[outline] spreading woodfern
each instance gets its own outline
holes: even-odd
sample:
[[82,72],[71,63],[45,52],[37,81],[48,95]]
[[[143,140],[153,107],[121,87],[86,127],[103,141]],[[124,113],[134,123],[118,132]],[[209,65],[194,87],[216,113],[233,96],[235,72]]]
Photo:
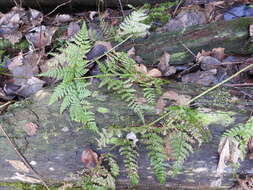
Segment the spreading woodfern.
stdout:
[[250,139],[253,135],[253,117],[251,117],[244,125],[242,124],[238,126],[228,130],[222,135],[225,137],[233,137],[239,144],[239,148],[241,152],[245,155],[247,148],[248,143]]
[[42,76],[53,77],[63,81],[56,87],[52,96],[50,100],[50,104],[54,104],[57,100],[62,99],[60,111],[62,112],[68,108],[72,120],[82,123],[86,127],[94,131],[97,131],[94,114],[91,110],[92,106],[87,99],[91,94],[91,91],[86,87],[90,84],[83,80],[75,80],[88,73],[88,69],[87,68],[88,60],[85,59],[85,55],[91,48],[90,42],[88,38],[88,34],[87,29],[85,24],[83,24],[82,28],[72,41],[66,42],[66,47],[61,48],[59,49],[60,53],[54,54],[54,59],[50,65],[56,68],[51,69],[47,72],[40,75]]

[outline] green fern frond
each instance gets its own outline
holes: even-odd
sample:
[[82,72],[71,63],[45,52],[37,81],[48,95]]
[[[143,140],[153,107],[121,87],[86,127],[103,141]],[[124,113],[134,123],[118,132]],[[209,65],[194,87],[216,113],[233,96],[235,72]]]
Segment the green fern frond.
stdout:
[[135,37],[144,37],[148,34],[148,30],[150,27],[150,26],[143,23],[142,22],[148,17],[146,13],[145,14],[145,10],[140,9],[134,11],[128,16],[125,18],[123,22],[119,26],[121,30],[120,35],[121,36],[133,35]]
[[200,114],[195,110],[182,106],[170,106],[167,110],[167,117],[165,118],[164,125],[163,129],[160,131],[170,136],[172,151],[172,157],[176,160],[173,164],[172,168],[172,172],[173,176],[177,174],[181,169],[182,165],[185,160],[193,151],[193,145],[197,142],[200,146],[203,142],[208,140],[210,133],[208,129],[203,125],[202,120]]
[[166,182],[167,173],[166,170],[166,156],[164,153],[164,141],[162,137],[158,135],[155,131],[149,131],[151,132],[146,132],[143,136],[143,143],[147,145],[146,149],[148,150],[148,154],[151,165],[153,168],[155,175],[159,181],[162,184]]
[[188,156],[193,152],[193,148],[191,144],[186,140],[188,135],[180,131],[176,132],[171,135],[172,156],[176,160],[173,164],[172,169],[172,175],[174,176],[178,174],[182,168],[183,163]]
[[132,142],[131,142],[128,140],[124,140],[119,150],[120,155],[121,155],[125,158],[123,159],[125,167],[127,169],[128,177],[129,177],[132,184],[138,184],[139,180],[138,169],[138,163],[137,159],[139,156],[138,152],[137,152],[133,146]]
[[242,153],[245,154],[246,152],[247,145],[250,139],[253,135],[253,115],[244,125],[240,125],[231,129],[227,130],[223,135],[223,137],[232,137],[239,143],[239,147]]

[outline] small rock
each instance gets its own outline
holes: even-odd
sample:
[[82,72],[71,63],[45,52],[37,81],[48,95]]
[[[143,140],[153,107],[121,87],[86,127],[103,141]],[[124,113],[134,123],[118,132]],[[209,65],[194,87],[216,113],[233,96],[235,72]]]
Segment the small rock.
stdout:
[[209,56],[201,56],[199,59],[201,69],[205,71],[213,69],[215,69],[221,65],[221,62],[217,59],[213,57]]

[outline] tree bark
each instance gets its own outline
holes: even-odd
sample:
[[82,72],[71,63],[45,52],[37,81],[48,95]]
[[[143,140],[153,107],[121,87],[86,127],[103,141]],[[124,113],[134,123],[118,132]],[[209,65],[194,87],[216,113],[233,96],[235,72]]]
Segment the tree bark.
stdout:
[[[122,46],[122,50],[127,50],[134,46],[136,50],[136,54],[143,58],[145,64],[150,65],[155,65],[159,60],[163,52],[167,52],[171,54],[170,64],[175,65],[183,64],[188,63],[194,60],[195,58],[190,52],[194,53],[195,55],[203,49],[207,51],[213,48],[221,47],[225,48],[225,53],[230,54],[242,54],[244,55],[253,53],[253,43],[249,41],[249,25],[253,23],[253,18],[239,18],[239,19],[228,21],[223,21],[200,26],[193,26],[184,30],[174,32],[158,33],[153,33],[146,39],[138,39],[130,42]],[[187,48],[190,50],[189,52]]]

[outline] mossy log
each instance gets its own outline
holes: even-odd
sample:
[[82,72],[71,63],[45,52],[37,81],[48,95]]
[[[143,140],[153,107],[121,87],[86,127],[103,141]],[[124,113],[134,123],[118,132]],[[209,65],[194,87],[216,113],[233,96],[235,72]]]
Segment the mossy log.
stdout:
[[[5,115],[0,116],[0,123],[15,142],[19,149],[29,162],[33,164],[34,169],[41,174],[46,181],[51,184],[80,180],[79,179],[70,175],[75,173],[83,168],[80,158],[80,154],[83,148],[91,144],[96,144],[95,136],[87,130],[81,129],[79,124],[72,122],[69,118],[68,113],[59,114],[59,104],[48,105],[48,101],[51,94],[51,90],[42,90],[37,93],[28,101],[20,102],[12,106]],[[216,187],[214,189],[232,187],[234,179],[232,177],[233,169],[228,168],[223,177],[216,177],[216,169],[218,161],[217,147],[218,147],[220,136],[225,129],[225,125],[220,124],[225,119],[219,119],[221,120],[208,125],[213,134],[211,142],[203,145],[193,154],[188,158],[183,167],[183,172],[175,178],[169,176],[165,185],[160,185],[153,176],[146,153],[145,148],[140,148],[139,172],[141,177],[138,189],[168,189],[168,187],[172,187],[176,189],[183,188],[199,189]],[[90,102],[95,105],[94,110],[96,114],[96,121],[99,127],[102,128],[112,125],[121,125],[134,124],[138,123],[138,118],[131,112],[123,102],[112,94],[103,92],[96,90],[93,97]],[[34,183],[33,172],[26,172],[18,167],[14,167],[10,164],[10,160],[20,160],[9,144],[4,135],[0,131],[0,186],[8,186],[11,182],[16,183],[20,181],[28,183]],[[116,155],[123,171],[121,176],[117,179],[118,189],[125,189],[129,184],[120,156]],[[30,136],[24,131],[26,124],[31,123],[38,125],[38,130],[34,135]],[[145,114],[146,119],[153,119],[157,117],[154,112],[150,111]],[[245,171],[250,168],[250,162],[246,160],[242,164],[241,168]],[[245,120],[248,116],[238,113],[233,113],[228,116],[229,118],[235,115],[239,116],[241,120]],[[109,113],[101,113],[97,110],[102,107],[108,108]],[[178,89],[184,89],[179,86],[172,86],[169,88]],[[193,88],[192,92],[196,90],[201,88]]]
[[249,39],[249,25],[253,23],[253,18],[239,18],[239,19],[228,21],[222,21],[209,24],[206,25],[194,26],[178,31],[174,32],[158,33],[152,33],[148,38],[144,39],[138,39],[130,42],[122,46],[122,49],[127,50],[134,46],[136,50],[136,54],[140,56],[145,60],[145,64],[151,65],[155,65],[158,61],[163,52],[167,52],[171,54],[171,59],[170,64],[175,65],[188,63],[195,59],[193,55],[186,49],[188,48],[192,53],[196,54],[202,50],[202,49],[207,51],[213,48],[221,47],[225,48],[225,53],[230,54],[242,54],[244,55],[253,53],[253,43]]

